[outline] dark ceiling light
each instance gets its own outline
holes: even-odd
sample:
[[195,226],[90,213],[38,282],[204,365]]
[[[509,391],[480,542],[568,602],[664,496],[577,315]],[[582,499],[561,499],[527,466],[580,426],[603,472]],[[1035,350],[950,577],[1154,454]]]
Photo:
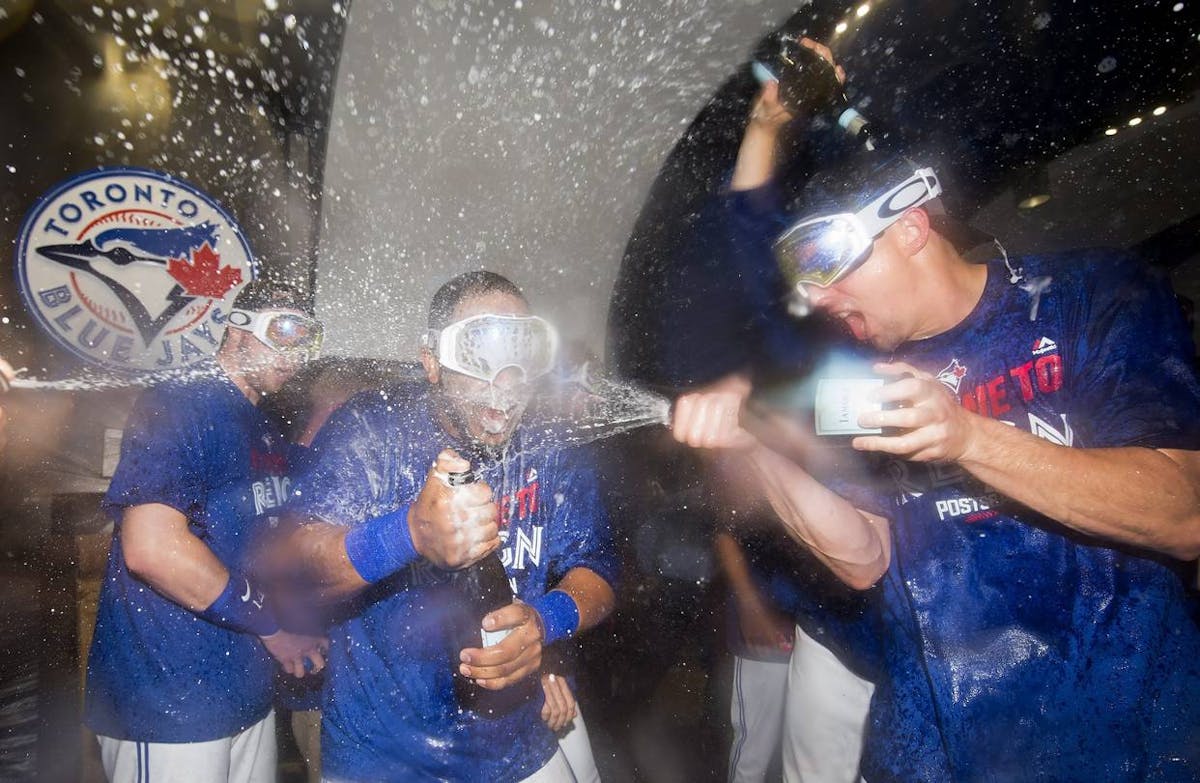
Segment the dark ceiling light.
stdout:
[[1037,165],[1028,167],[1023,174],[1019,177],[1014,186],[1014,192],[1017,209],[1028,210],[1041,206],[1051,199],[1048,174],[1044,165]]

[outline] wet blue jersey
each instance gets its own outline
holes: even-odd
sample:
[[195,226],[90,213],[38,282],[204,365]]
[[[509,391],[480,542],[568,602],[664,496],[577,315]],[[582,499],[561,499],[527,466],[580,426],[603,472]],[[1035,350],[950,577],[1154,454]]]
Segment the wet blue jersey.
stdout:
[[[885,672],[874,698],[862,771],[867,781],[1192,781],[1200,779],[1200,647],[1194,596],[1170,559],[1080,535],[989,490],[955,466],[891,462],[893,562],[883,581]],[[1023,260],[1024,280],[1014,285],[1001,265],[992,265],[984,296],[970,316],[948,333],[901,346],[894,358],[937,375],[967,408],[1062,445],[1086,448],[1128,446],[1200,448],[1200,387],[1195,376],[1191,340],[1170,289],[1131,259],[1099,251]]]
[[189,528],[227,568],[245,569],[256,530],[288,498],[287,453],[284,437],[221,371],[212,363],[201,366],[202,379],[166,384],[144,391],[133,408],[122,440],[121,457],[104,502],[116,525],[99,604],[94,638],[88,662],[85,721],[97,734],[123,739],[156,742],[199,742],[230,736],[264,718],[271,706],[273,662],[257,637],[216,626],[163,596],[127,571],[120,539],[121,516],[126,508],[144,504],[165,504],[188,516]]
[[[451,616],[461,608],[449,587],[448,576],[422,559],[372,586],[341,611],[342,616],[330,632],[331,646],[323,706],[322,758],[326,776],[351,781],[520,780],[542,767],[556,751],[556,741],[540,718],[542,695],[537,677],[494,694],[488,712],[460,710],[451,682],[457,654],[449,633]],[[462,449],[436,422],[427,383],[359,395],[333,414],[313,444],[313,467],[296,484],[296,511],[336,524],[354,525],[414,503],[438,452],[447,447]],[[529,447],[519,430],[508,446],[505,459],[483,474],[500,504],[504,565],[518,596],[528,601],[542,595],[574,567],[586,567],[613,582],[617,561],[599,496],[597,477],[581,452]]]

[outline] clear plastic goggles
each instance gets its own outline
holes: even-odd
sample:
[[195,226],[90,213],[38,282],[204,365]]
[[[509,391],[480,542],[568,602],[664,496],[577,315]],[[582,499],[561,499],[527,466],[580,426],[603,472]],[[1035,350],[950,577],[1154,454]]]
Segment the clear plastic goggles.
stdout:
[[481,314],[451,324],[439,331],[431,331],[426,338],[426,345],[434,351],[441,365],[450,370],[491,383],[507,368],[518,368],[523,374],[526,383],[550,372],[555,361],[558,339],[554,329],[547,321],[535,316]]
[[255,312],[232,308],[227,319],[227,325],[250,332],[260,341],[274,350],[284,353],[305,353],[308,360],[319,357],[323,334],[323,326],[315,319],[297,312],[270,310]]
[[802,285],[829,286],[849,273],[867,258],[875,239],[906,211],[939,196],[943,190],[932,168],[919,168],[902,183],[892,188],[855,213],[839,213],[808,218],[795,224],[777,239],[774,245],[776,259],[790,287],[795,290]]

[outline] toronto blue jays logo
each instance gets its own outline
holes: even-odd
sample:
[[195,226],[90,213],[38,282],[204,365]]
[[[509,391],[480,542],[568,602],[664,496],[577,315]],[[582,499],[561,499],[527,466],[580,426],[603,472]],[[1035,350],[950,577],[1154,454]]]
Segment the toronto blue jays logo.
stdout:
[[21,297],[41,327],[63,346],[84,359],[114,369],[133,371],[164,371],[186,366],[215,352],[224,329],[225,316],[238,289],[255,277],[254,261],[246,241],[229,215],[212,199],[186,182],[149,169],[107,168],[84,173],[56,186],[32,208],[23,222],[18,240],[15,264]]
[[953,392],[957,395],[959,391],[962,380],[968,374],[968,369],[960,363],[957,358],[953,358],[950,364],[941,370],[937,375],[937,379],[945,385]]

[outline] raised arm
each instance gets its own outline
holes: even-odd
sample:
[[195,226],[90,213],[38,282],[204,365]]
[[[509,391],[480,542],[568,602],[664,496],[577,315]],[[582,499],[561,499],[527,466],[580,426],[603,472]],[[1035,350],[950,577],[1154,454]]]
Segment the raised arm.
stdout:
[[[768,82],[763,87],[753,103],[747,126],[744,132],[730,186],[731,191],[749,191],[766,185],[774,176],[779,140],[783,131],[795,117],[779,100],[779,86],[777,82]],[[801,38],[801,44],[815,51],[823,58],[832,63],[832,54],[828,48],[808,38]],[[838,79],[845,82],[845,74],[840,66],[835,66]]]

